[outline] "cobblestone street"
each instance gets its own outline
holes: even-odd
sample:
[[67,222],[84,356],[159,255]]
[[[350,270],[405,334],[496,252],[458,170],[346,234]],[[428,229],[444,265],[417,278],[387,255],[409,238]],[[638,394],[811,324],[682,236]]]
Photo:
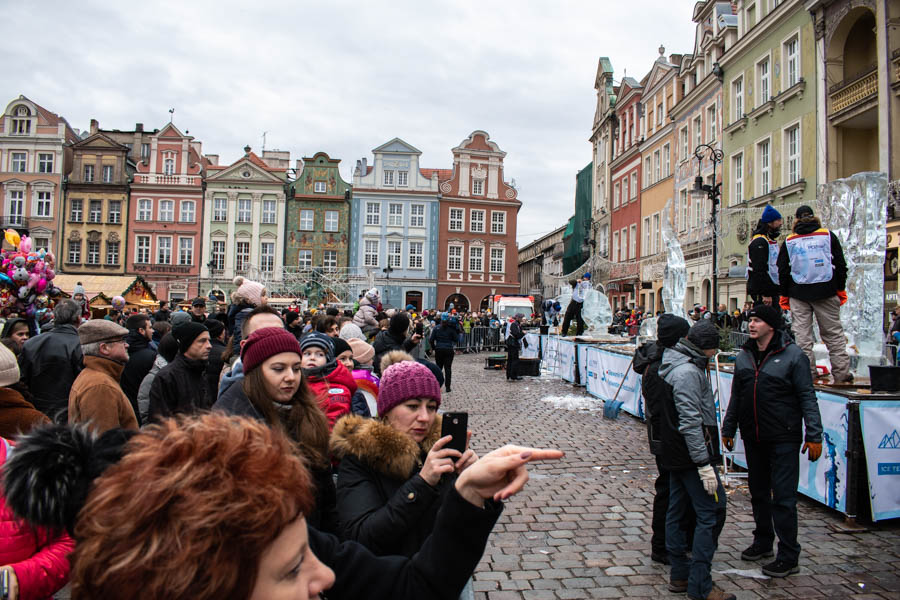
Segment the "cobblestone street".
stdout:
[[[503,371],[484,371],[484,354],[457,356],[454,363],[453,392],[446,395],[441,410],[468,410],[473,447],[480,454],[506,443],[560,448],[567,453],[561,462],[536,465],[526,489],[508,502],[475,576],[476,599],[484,600],[578,598],[684,598],[667,591],[668,569],[649,559],[653,487],[657,467],[648,450],[645,427],[640,421],[623,413],[618,420],[603,420],[599,401],[589,397],[584,390],[557,379],[526,378],[518,382],[506,382]],[[827,524],[843,521],[842,516],[800,497],[801,572],[782,580],[762,578],[758,563],[741,561],[739,552],[751,543],[753,524],[746,488],[730,488],[727,520],[713,565],[713,580],[740,599],[775,598],[900,598],[900,524],[894,522],[857,534],[835,534]],[[562,408],[541,399],[549,397],[573,397],[575,408]]]

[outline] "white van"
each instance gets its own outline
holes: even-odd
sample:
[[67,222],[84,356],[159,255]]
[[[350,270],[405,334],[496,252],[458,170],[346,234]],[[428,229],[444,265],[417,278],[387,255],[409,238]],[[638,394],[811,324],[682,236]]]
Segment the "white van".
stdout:
[[534,296],[529,296],[495,295],[493,299],[494,306],[493,310],[500,320],[503,321],[519,313],[523,314],[526,318],[530,318],[534,311]]

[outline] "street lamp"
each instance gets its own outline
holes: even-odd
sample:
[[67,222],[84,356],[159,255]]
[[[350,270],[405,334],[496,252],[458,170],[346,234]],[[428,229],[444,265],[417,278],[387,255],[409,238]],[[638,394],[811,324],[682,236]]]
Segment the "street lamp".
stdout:
[[387,282],[385,288],[385,305],[389,304],[388,295],[389,283],[391,274],[394,270],[389,263],[383,270],[386,276]]
[[[705,196],[711,201],[712,249],[712,310],[710,311],[713,323],[717,325],[718,297],[718,267],[717,263],[718,219],[718,206],[721,196],[721,183],[716,183],[717,166],[723,161],[724,155],[722,151],[709,144],[702,144],[695,149],[694,155],[698,163],[698,174],[695,179],[694,187],[692,193],[695,199],[701,199]],[[704,184],[702,173],[703,158],[707,158],[713,163],[712,184]]]

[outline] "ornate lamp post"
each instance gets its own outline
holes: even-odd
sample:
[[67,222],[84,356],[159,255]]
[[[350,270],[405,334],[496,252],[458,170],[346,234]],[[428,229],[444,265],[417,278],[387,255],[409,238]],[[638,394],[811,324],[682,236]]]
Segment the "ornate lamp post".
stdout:
[[389,263],[383,270],[386,276],[387,282],[385,286],[385,305],[389,304],[388,299],[388,293],[390,277],[391,274],[394,270]]
[[[717,325],[718,297],[718,284],[717,245],[719,232],[718,227],[718,205],[721,198],[721,183],[716,183],[717,166],[723,161],[724,155],[722,151],[709,144],[702,144],[695,149],[694,155],[698,163],[698,174],[695,179],[694,187],[692,193],[695,199],[702,199],[705,195],[711,203],[712,247],[712,307],[711,314],[713,323]],[[707,158],[713,163],[712,184],[705,184],[702,174],[702,163],[704,158]]]

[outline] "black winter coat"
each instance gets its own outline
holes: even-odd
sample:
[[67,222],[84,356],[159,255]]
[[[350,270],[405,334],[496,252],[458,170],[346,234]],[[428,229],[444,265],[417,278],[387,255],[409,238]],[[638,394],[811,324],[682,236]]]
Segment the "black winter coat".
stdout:
[[443,324],[433,329],[430,339],[431,344],[434,349],[455,349],[458,339],[459,329],[449,324]]
[[755,237],[748,246],[748,260],[749,264],[747,286],[747,295],[752,296],[778,296],[780,292],[779,284],[772,281],[768,271],[769,249],[769,243],[765,237]]
[[635,352],[633,364],[634,371],[642,376],[641,385],[646,417],[648,438],[651,453],[657,456],[663,455],[663,446],[661,438],[661,424],[662,404],[667,396],[666,384],[658,373],[662,359],[664,347],[657,342],[641,345]]
[[410,352],[417,344],[410,338],[398,337],[388,330],[377,333],[373,345],[375,352],[375,356],[373,362],[375,373],[381,375],[381,360],[384,355],[393,350],[401,350],[405,352]]
[[68,323],[54,327],[52,331],[31,338],[26,341],[19,359],[20,373],[20,380],[26,384],[31,393],[34,407],[52,419],[65,423],[67,419],[69,393],[75,379],[83,368],[83,356],[76,328]]
[[749,340],[743,347],[736,360],[730,400],[722,428],[722,436],[734,438],[738,425],[744,440],[760,442],[801,442],[803,438],[802,426],[805,421],[806,429],[805,440],[811,442],[822,442],[822,426],[807,356],[789,337],[785,331],[777,331],[770,344],[768,353],[758,366],[754,353],[755,340]]
[[410,557],[417,553],[433,530],[442,499],[455,481],[455,477],[444,476],[434,489],[418,475],[427,452],[440,437],[441,417],[436,418],[428,435],[421,445],[381,421],[350,415],[338,421],[332,433],[331,446],[333,455],[341,461],[337,484],[337,506],[341,537],[359,542],[377,555],[399,554]]
[[134,410],[139,425],[143,424],[137,400],[138,393],[141,383],[152,367],[158,353],[151,348],[147,339],[136,331],[130,331],[127,337],[129,359],[122,372],[120,379],[120,383],[122,390],[128,398]]
[[216,402],[220,377],[223,369],[224,363],[222,356],[226,349],[225,344],[217,339],[211,338],[211,348],[206,370],[207,400],[207,406],[212,406]]
[[149,420],[155,420],[180,414],[193,414],[211,408],[207,402],[206,379],[206,373],[207,361],[188,360],[180,351],[174,360],[159,371],[153,381],[150,392]]
[[[330,467],[324,468],[309,467],[315,486],[315,506],[312,514],[307,516],[307,523],[321,532],[332,533],[337,533],[337,522],[335,486]],[[242,416],[252,418],[262,422],[266,422],[264,416],[251,402],[243,389],[242,379],[238,379],[230,386],[212,406],[212,410],[235,416]]]
[[[833,232],[830,232],[833,273],[831,281],[813,284],[796,284],[791,275],[791,268],[786,243],[782,243],[777,261],[781,291],[780,295],[809,302],[829,298],[846,289],[847,266],[840,242]],[[814,232],[821,227],[818,220],[812,222],[798,223],[795,228],[795,233],[803,235]]]

